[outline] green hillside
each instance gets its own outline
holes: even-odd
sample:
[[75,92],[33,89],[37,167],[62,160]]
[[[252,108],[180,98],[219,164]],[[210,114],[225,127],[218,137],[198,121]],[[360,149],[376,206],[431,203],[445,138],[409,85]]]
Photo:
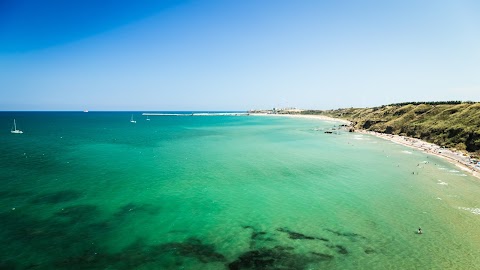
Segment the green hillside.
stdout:
[[419,102],[394,104],[371,108],[352,108],[323,111],[309,110],[302,112],[304,114],[320,114],[333,117],[346,119],[354,123],[354,127],[360,129],[364,129],[378,132],[401,135],[417,138],[443,146],[460,150],[466,150],[470,152],[476,152],[480,154],[480,102],[454,102]]

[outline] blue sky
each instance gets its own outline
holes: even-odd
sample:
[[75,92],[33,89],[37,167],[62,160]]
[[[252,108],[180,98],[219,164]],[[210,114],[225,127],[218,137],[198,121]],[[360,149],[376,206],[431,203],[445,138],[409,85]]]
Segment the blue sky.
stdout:
[[409,101],[467,100],[480,101],[480,1],[346,1],[216,0],[195,1],[49,0],[37,1],[15,0],[0,0],[0,110],[246,110],[254,108],[291,107],[322,109],[345,107],[362,107]]

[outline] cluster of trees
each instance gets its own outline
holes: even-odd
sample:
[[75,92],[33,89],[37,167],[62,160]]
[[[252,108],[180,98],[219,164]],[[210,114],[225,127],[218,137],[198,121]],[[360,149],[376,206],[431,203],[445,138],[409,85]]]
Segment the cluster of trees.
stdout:
[[423,104],[430,105],[448,105],[467,104],[473,104],[477,102],[469,101],[429,101],[427,102],[408,102],[396,103],[382,106],[382,107],[389,106],[396,106],[415,105],[419,105]]

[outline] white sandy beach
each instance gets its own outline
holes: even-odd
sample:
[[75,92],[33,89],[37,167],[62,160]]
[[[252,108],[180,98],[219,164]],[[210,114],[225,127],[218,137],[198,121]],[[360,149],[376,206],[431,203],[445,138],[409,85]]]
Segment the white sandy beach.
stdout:
[[[397,135],[387,134],[364,130],[357,130],[354,132],[372,135],[396,143],[422,151],[429,154],[444,158],[464,171],[471,173],[474,176],[480,179],[480,170],[471,163],[469,157],[464,155],[461,151],[454,151],[419,139]],[[289,117],[296,118],[316,119],[324,121],[330,121],[341,122],[350,125],[350,121],[342,119],[329,117],[321,115],[277,114],[249,114],[255,116]]]
[[276,114],[256,113],[252,113],[249,115],[256,116],[262,116],[281,117],[301,118],[312,119],[314,119],[326,121],[340,122],[349,125],[352,123],[349,121],[344,119],[334,118],[326,116],[320,115],[310,115],[290,114]]

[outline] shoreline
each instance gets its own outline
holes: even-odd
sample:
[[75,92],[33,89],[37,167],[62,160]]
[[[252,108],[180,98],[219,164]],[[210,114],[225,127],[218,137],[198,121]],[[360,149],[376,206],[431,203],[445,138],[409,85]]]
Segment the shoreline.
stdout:
[[[469,157],[465,156],[462,152],[449,149],[415,138],[397,135],[381,133],[377,132],[359,129],[355,129],[354,133],[366,134],[387,140],[391,142],[403,145],[423,152],[427,154],[433,155],[444,159],[476,178],[480,179],[480,169],[473,164],[469,162]],[[348,120],[319,115],[309,115],[287,114],[265,114],[257,113],[249,115],[256,116],[266,116],[300,118],[313,119],[340,122],[350,125],[352,123]]]
[[480,179],[480,172],[478,168],[473,164],[469,162],[469,157],[465,156],[462,152],[458,151],[454,151],[450,149],[441,147],[435,144],[431,143],[415,138],[397,135],[390,134],[386,134],[377,132],[365,130],[355,130],[356,133],[372,135],[373,136],[387,140],[391,142],[403,145],[423,152],[427,154],[433,155],[444,159],[456,166],[462,170],[469,173],[473,176]]
[[260,116],[279,117],[288,117],[295,118],[312,119],[328,121],[340,122],[349,125],[352,123],[348,120],[336,118],[320,115],[312,115],[292,114],[277,114],[257,113],[250,113],[251,116]]

